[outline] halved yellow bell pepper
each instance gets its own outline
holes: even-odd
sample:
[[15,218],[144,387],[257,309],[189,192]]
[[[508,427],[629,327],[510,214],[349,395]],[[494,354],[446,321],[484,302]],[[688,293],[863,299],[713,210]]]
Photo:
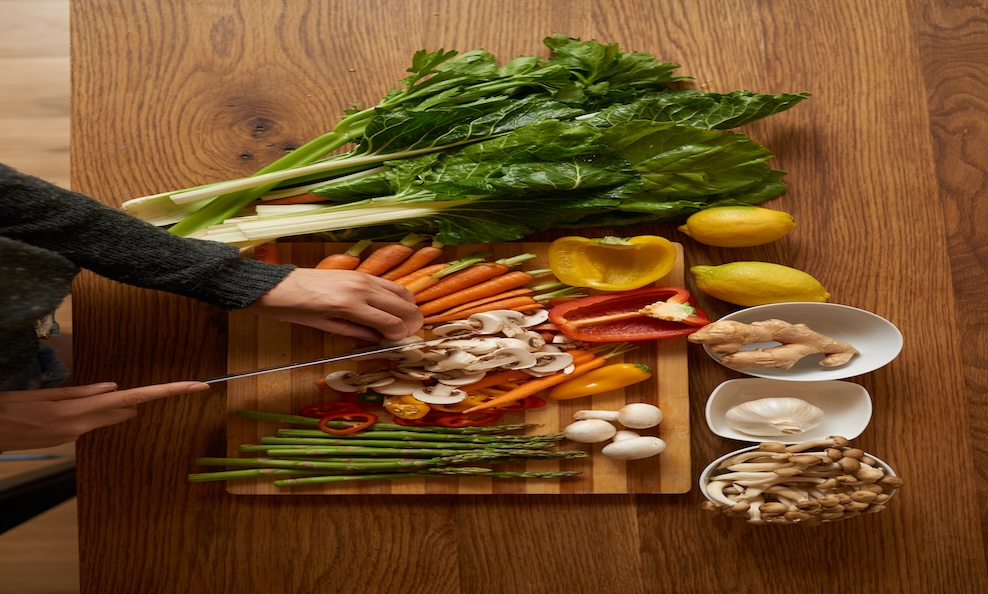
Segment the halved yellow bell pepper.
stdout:
[[659,236],[644,235],[628,238],[609,236],[597,239],[572,236],[559,238],[551,243],[548,252],[549,264],[552,272],[560,282],[571,286],[591,288],[606,291],[624,291],[644,287],[666,276],[674,267],[677,256],[675,246],[668,240]]
[[566,400],[589,396],[629,386],[649,379],[652,375],[651,369],[643,364],[625,363],[616,363],[593,370],[559,384],[550,390],[547,396],[554,400]]

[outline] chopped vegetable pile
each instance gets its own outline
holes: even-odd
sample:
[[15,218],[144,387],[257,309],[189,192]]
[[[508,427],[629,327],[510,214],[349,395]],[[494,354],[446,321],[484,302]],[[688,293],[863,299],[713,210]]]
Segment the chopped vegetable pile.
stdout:
[[512,241],[549,228],[594,228],[681,221],[696,211],[716,206],[759,203],[784,193],[783,172],[768,167],[771,152],[745,135],[726,131],[788,109],[809,96],[805,93],[769,95],[743,91],[721,94],[678,88],[677,64],[658,61],[648,53],[623,53],[616,44],[582,41],[558,34],[544,40],[552,57],[519,56],[500,66],[485,50],[416,52],[401,89],[390,91],[376,106],[362,110],[350,109],[333,129],[246,178],[135,199],[123,205],[132,214],[180,234],[246,246],[257,245],[281,237],[319,233],[339,241],[396,239],[412,231],[428,234],[447,245]]

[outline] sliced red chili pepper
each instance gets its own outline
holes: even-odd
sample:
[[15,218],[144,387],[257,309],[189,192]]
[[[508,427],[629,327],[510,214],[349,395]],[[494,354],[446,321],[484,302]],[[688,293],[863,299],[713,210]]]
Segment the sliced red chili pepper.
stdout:
[[469,427],[476,427],[490,424],[498,420],[502,415],[501,410],[483,410],[468,415],[462,414],[451,414],[441,416],[435,419],[435,424],[440,426],[452,428]]
[[[581,298],[553,307],[549,313],[549,318],[563,334],[572,339],[587,342],[610,342],[652,340],[685,336],[710,322],[705,312],[696,307],[696,303],[685,288],[667,286],[663,287],[651,287]],[[645,307],[660,302],[675,304],[687,303],[695,309],[695,314],[683,316],[679,321],[671,321],[639,313]]]
[[[327,415],[319,419],[317,426],[321,431],[335,435],[340,435],[351,434],[367,428],[377,422],[378,417],[372,413],[362,412],[343,412],[345,413],[331,414]],[[351,424],[340,428],[328,426],[330,422],[337,422],[340,421]]]
[[305,407],[300,411],[300,415],[309,417],[320,418],[328,415],[342,413],[352,412],[359,413],[364,411],[355,403],[346,401],[331,401]]
[[498,410],[505,412],[517,412],[540,407],[545,406],[546,402],[545,400],[535,395],[531,395],[527,397],[505,406],[498,407]]

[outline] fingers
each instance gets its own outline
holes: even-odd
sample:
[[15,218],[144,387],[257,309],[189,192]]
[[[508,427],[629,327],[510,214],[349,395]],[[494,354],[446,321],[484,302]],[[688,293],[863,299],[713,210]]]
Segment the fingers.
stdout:
[[151,401],[181,394],[203,391],[209,389],[209,385],[201,382],[191,381],[174,382],[140,387],[93,396],[87,402],[93,411],[134,407]]

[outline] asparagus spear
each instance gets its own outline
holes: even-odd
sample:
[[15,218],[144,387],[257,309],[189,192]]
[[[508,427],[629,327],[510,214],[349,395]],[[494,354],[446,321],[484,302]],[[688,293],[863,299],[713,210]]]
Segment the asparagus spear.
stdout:
[[[427,472],[408,472],[356,475],[341,475],[301,477],[275,480],[273,484],[279,487],[288,487],[315,484],[338,482],[374,480],[389,480],[432,477],[430,476],[482,476],[486,478],[510,478],[529,479],[536,478],[549,479],[560,478],[578,475],[579,471],[522,472],[513,472],[495,471],[485,468],[445,468],[431,469]],[[432,470],[438,471],[433,474]]]

